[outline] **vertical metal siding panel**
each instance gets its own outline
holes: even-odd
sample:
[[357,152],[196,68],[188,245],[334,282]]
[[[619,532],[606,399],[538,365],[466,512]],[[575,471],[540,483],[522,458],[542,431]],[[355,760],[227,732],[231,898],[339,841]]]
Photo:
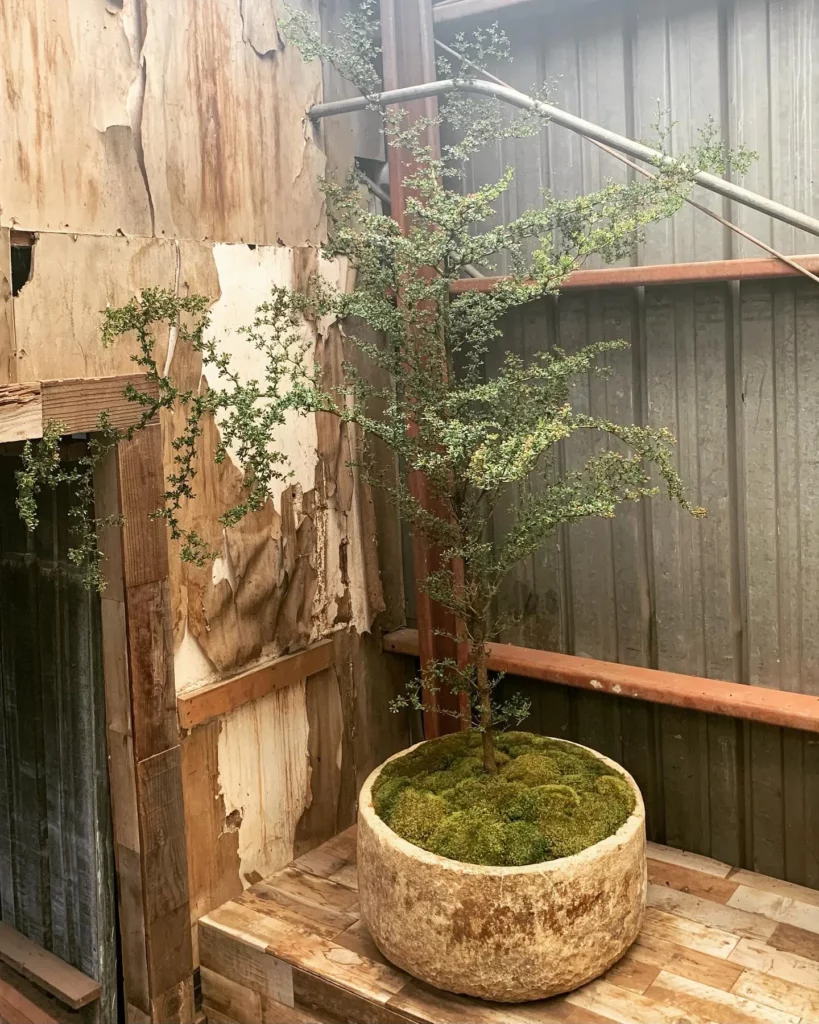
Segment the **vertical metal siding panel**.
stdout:
[[806,287],[800,285],[796,290],[795,310],[797,407],[796,412],[799,523],[798,527],[799,589],[798,621],[801,670],[800,691],[819,695],[819,426],[819,304],[819,289],[813,285]]
[[[742,144],[757,153],[758,157],[742,181],[745,186],[765,196],[774,196],[771,189],[772,159],[770,39],[768,21],[768,0],[747,0],[731,5],[729,21],[730,29],[728,51],[729,108],[730,112],[729,140],[732,146]],[[773,223],[770,217],[733,202],[730,206],[730,220],[768,244],[773,244]],[[758,257],[762,251],[752,243],[731,233],[731,255],[738,257]]]
[[[614,602],[614,572],[610,525],[607,521],[591,519],[571,526],[566,530],[569,571],[569,588],[573,629],[570,639],[572,652],[578,655],[613,660],[617,659],[617,629]],[[602,338],[601,300],[596,296],[569,295],[561,299],[559,307],[559,345],[569,354],[575,353],[594,338]],[[586,381],[579,381],[571,397],[572,406],[577,412],[605,415],[606,382],[592,374]],[[589,458],[600,446],[600,437],[589,431],[576,433],[565,446],[566,470],[580,470]]]
[[[667,111],[671,105],[670,59],[667,21],[662,11],[649,12],[640,7],[632,42],[633,62],[633,117],[635,137],[646,140],[656,134],[652,126],[657,123],[658,111]],[[674,260],[674,232],[671,222],[663,221],[647,229],[645,241],[639,248],[637,263],[642,264],[668,263]]]
[[[771,193],[777,200],[808,213],[817,213],[815,181],[819,175],[819,156],[817,152],[819,135],[819,64],[815,56],[819,50],[819,10],[814,0],[778,0],[769,4],[770,32],[771,147],[772,161]],[[817,237],[776,222],[773,232],[775,246],[786,253],[817,252]]]
[[776,390],[777,386],[772,286],[766,283],[755,283],[741,288],[741,368],[744,421],[741,428],[744,448],[745,476],[744,484],[747,521],[745,546],[748,613],[749,682],[755,685],[780,686],[778,557],[777,488]]

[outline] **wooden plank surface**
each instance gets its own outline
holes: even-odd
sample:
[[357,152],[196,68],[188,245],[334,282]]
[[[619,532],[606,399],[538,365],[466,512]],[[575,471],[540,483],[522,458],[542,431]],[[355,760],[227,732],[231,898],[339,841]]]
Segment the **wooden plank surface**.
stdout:
[[[700,677],[630,666],[509,645],[489,643],[489,670],[556,683],[571,687],[685,709],[693,709],[765,724],[819,733],[819,697],[756,686],[748,686]],[[384,636],[385,650],[401,654],[418,656],[417,630],[402,629]]]
[[[214,1020],[270,1024],[307,1019],[350,1021],[374,1024],[615,1024],[812,1024],[819,1019],[819,934],[768,917],[770,897],[780,909],[794,903],[813,909],[813,891],[792,887],[786,890],[765,879],[704,858],[695,858],[652,844],[649,849],[650,897],[641,934],[619,963],[603,977],[563,997],[510,1007],[435,990],[397,970],[383,958],[358,917],[355,887],[333,879],[343,873],[349,882],[355,869],[355,829],[350,829],[201,919],[203,1005],[215,1009]],[[755,910],[730,905],[737,892],[755,893],[763,902]]]
[[43,429],[42,395],[39,383],[31,384],[8,384],[0,387],[0,444],[38,438],[42,437]]
[[42,421],[44,425],[52,421],[65,423],[66,433],[90,432],[97,429],[101,412],[108,412],[111,425],[124,429],[138,422],[143,411],[143,407],[129,400],[124,393],[128,385],[154,398],[158,396],[157,382],[149,381],[143,373],[122,376],[52,380],[42,382]]
[[303,650],[261,664],[249,671],[225,680],[220,680],[180,695],[177,699],[178,722],[182,729],[191,729],[213,718],[227,713],[244,704],[262,697],[274,690],[313,675],[328,668],[332,663],[334,645],[330,638],[318,642]]
[[73,1009],[78,1009],[100,998],[101,985],[61,959],[30,940],[5,923],[0,922],[0,959]]

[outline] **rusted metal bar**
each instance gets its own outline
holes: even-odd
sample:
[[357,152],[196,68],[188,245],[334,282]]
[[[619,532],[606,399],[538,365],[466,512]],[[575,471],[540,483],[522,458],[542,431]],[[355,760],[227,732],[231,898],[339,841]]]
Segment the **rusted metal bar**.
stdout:
[[[819,285],[819,277],[763,241],[720,215],[687,196],[686,203],[750,242],[791,267],[799,274],[804,275]],[[435,45],[448,55],[477,71],[486,79],[504,87],[509,87],[507,83],[479,66],[436,38]],[[588,138],[585,140],[646,178],[653,178],[657,176],[635,162],[608,146],[594,139]],[[471,277],[486,275],[470,273],[467,275]]]
[[[489,670],[620,697],[683,708],[781,727],[817,733],[819,729],[819,697],[810,695],[612,663],[503,644],[489,643]],[[383,645],[385,650],[405,655],[418,656],[417,631],[404,629],[385,635]]]
[[[655,167],[680,167],[679,159],[534,98],[513,88],[488,81],[449,80],[431,81],[376,94],[315,105],[307,113],[312,120],[365,109],[374,103],[382,107],[408,103],[457,92],[493,97],[520,109],[536,111],[546,118],[584,137],[595,140]],[[709,172],[692,169],[691,176],[693,181],[709,190],[799,229],[819,236],[819,219],[745,188]]]
[[[399,90],[432,80],[435,76],[435,47],[430,0],[381,0],[382,55],[384,84],[388,90]],[[418,625],[419,647],[422,669],[438,660],[459,658],[458,646],[448,637],[456,634],[456,619],[416,587],[416,613]],[[407,230],[405,181],[412,169],[411,154],[401,147],[388,146],[391,213],[403,231]],[[435,709],[441,707],[456,711],[458,706],[449,693],[424,691],[424,702],[431,710],[424,714],[424,732],[427,739],[458,729],[457,719],[437,714]],[[440,565],[440,553],[419,534],[413,533],[413,568],[416,582],[425,578]],[[437,99],[429,95],[403,105],[409,122],[422,118],[434,118],[437,112]],[[417,472],[409,473],[409,487],[414,497],[426,508],[434,507],[425,475]],[[438,152],[440,144],[437,129],[429,129],[426,142]]]
[[532,0],[444,0],[444,2],[433,5],[433,15],[435,24],[450,22],[470,17],[492,14],[527,3],[531,4]]
[[[819,255],[789,257],[788,264],[777,259],[759,259],[755,258],[673,264],[648,265],[633,267],[612,267],[576,271],[561,284],[560,291],[602,288],[630,287],[706,283],[800,277],[800,273],[789,264],[791,260],[812,273],[819,273]],[[504,277],[496,276],[477,279],[463,279],[452,282],[451,294],[469,291],[491,291]]]

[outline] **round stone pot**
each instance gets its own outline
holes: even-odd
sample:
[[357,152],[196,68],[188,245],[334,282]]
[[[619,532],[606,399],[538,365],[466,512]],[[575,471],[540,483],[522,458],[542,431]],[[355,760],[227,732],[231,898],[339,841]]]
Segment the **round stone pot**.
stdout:
[[635,791],[636,809],[616,834],[573,856],[525,867],[496,867],[466,864],[427,852],[399,837],[375,814],[371,789],[383,766],[371,773],[360,794],[358,824],[358,869],[361,917],[381,952],[395,965],[436,988],[494,1001],[519,1002],[538,1000],[572,990],[598,977],[619,960],[635,940],[642,924],[646,895],[645,810],[640,791],[631,777],[610,759],[592,751],[602,762],[620,771]]

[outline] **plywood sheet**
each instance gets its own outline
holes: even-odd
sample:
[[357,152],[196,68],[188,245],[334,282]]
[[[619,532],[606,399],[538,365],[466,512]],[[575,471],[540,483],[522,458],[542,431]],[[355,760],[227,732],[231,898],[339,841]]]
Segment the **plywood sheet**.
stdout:
[[[318,64],[306,65],[293,46],[285,46],[277,33],[271,0],[213,0],[207,4],[189,0],[170,5],[161,0],[145,0],[147,31],[144,50],[146,69],[142,132],[147,177],[150,184],[158,235],[223,241],[299,245],[320,240],[324,208],[316,182],[325,160],[303,120],[306,109],[320,97],[321,73]],[[317,17],[315,0],[306,1]]]
[[94,233],[151,235],[151,206],[140,162],[139,131],[141,89],[139,3],[129,0],[118,13],[115,5],[88,0],[7,0],[0,9],[0,79],[3,83],[3,117],[0,126],[0,179],[3,183],[2,214],[4,225],[15,223],[27,229]]
[[[108,348],[103,347],[101,339],[102,312],[107,305],[121,306],[147,286],[174,288],[177,260],[175,245],[169,241],[118,237],[73,236],[57,233],[40,235],[35,246],[32,277],[13,301],[17,349],[16,372],[20,381],[81,377],[100,377],[132,373],[135,368],[130,356],[137,350],[133,342],[124,337]],[[158,336],[157,355],[161,363],[167,343],[167,331],[165,337]]]
[[218,739],[219,780],[227,813],[238,826],[238,853],[243,884],[248,885],[282,867],[292,859],[297,824],[310,799],[306,688],[303,682],[275,692],[251,704],[247,704],[225,717]]

